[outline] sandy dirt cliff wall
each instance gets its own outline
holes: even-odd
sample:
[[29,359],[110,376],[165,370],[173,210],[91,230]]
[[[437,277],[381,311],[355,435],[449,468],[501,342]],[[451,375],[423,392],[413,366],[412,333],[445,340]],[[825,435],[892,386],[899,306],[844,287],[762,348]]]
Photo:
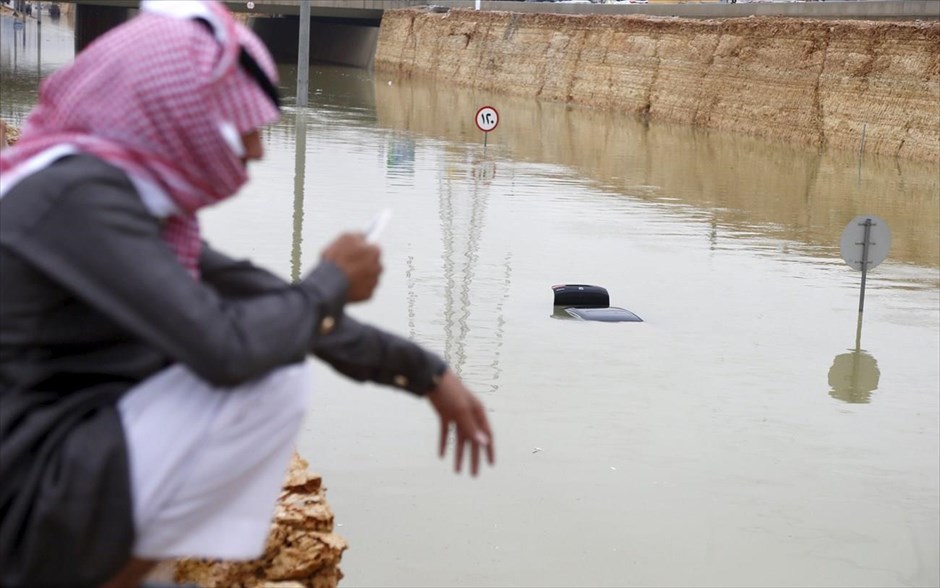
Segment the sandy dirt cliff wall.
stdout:
[[427,76],[481,89],[651,116],[656,119],[749,134],[770,139],[846,149],[860,149],[863,133],[865,151],[940,163],[940,22],[817,21],[767,17],[715,20],[672,19],[632,16],[575,16],[455,10],[440,14],[417,10],[387,11],[382,21],[375,62],[375,70],[407,76]]
[[269,536],[262,556],[256,560],[244,562],[231,562],[185,559],[176,562],[173,577],[178,582],[193,583],[203,588],[335,588],[343,576],[339,566],[342,554],[347,547],[345,540],[333,533],[333,513],[326,500],[321,477],[308,471],[308,463],[295,452],[292,458],[288,474],[278,500]]

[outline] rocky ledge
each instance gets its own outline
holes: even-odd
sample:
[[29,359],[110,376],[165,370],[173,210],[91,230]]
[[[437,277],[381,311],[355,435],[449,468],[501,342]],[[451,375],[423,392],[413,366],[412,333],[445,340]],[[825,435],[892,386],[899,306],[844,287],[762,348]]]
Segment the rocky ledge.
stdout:
[[233,562],[187,559],[176,562],[174,581],[194,583],[203,588],[334,588],[343,576],[339,566],[342,553],[347,547],[346,541],[333,533],[333,514],[326,500],[321,476],[308,472],[308,463],[295,453],[292,459],[288,475],[279,498],[271,530],[264,553],[259,559],[247,562]]

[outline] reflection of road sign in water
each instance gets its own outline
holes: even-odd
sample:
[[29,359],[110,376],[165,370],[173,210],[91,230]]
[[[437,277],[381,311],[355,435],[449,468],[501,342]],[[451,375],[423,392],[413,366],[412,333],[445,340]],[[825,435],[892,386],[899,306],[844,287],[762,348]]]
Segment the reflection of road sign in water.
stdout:
[[836,356],[828,375],[828,381],[830,388],[830,396],[848,403],[866,403],[870,402],[871,393],[879,387],[880,372],[876,359],[864,351],[856,349],[856,350]]
[[389,141],[387,149],[387,168],[407,171],[411,176],[413,173],[415,154],[415,142],[406,137],[392,137]]
[[[870,270],[886,259],[890,248],[891,236],[887,223],[878,217],[871,215],[862,215],[855,218],[845,227],[840,240],[841,254],[846,263],[854,269],[861,272],[864,263],[866,270]],[[868,246],[866,253],[866,233]]]
[[499,115],[496,109],[490,106],[483,106],[477,111],[475,119],[476,125],[479,129],[485,133],[487,133],[495,129],[499,122]]

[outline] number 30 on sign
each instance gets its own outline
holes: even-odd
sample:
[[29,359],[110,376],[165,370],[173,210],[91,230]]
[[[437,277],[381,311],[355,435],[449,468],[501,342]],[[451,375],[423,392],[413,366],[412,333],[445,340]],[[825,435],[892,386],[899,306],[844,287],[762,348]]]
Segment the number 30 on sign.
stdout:
[[476,126],[485,133],[487,133],[495,129],[499,122],[499,115],[496,109],[491,106],[482,106],[477,112],[475,118]]

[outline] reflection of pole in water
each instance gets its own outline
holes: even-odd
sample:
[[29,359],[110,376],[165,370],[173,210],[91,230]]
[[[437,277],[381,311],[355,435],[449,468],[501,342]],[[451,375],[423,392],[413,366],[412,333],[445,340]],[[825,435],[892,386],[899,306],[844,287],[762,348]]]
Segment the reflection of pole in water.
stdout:
[[861,185],[861,173],[862,161],[864,153],[866,135],[867,127],[867,123],[865,123],[862,130],[860,144],[858,151],[857,179],[857,185]]
[[858,316],[856,336],[855,343],[855,349],[857,352],[860,348],[861,336],[862,332],[863,314],[860,312]]
[[709,223],[710,227],[708,235],[709,243],[709,251],[715,251],[717,247],[718,239],[718,223],[717,219],[715,215],[713,215]]
[[[498,382],[501,372],[500,357],[503,340],[503,330],[506,322],[503,313],[503,307],[511,282],[511,254],[507,253],[503,264],[504,274],[501,283],[504,294],[496,305],[495,312],[497,325],[496,327],[494,352],[493,359],[489,366],[493,371],[493,381]],[[407,260],[406,281],[408,285],[407,305],[408,315],[409,336],[412,340],[417,338],[416,315],[417,297],[415,283],[416,266],[414,256],[408,256]],[[453,328],[451,322],[447,320],[444,327],[445,333],[445,358],[449,361],[453,354],[450,352],[453,336]],[[459,356],[465,357],[462,340],[459,344]],[[490,385],[490,392],[495,392],[499,388],[498,384],[494,383]],[[449,279],[448,284],[453,283],[453,279]],[[454,367],[457,372],[457,366]]]
[[[441,222],[443,245],[442,254],[444,265],[445,290],[444,321],[445,341],[445,360],[453,366],[458,374],[465,359],[463,345],[467,330],[466,319],[468,300],[462,316],[455,317],[455,300],[454,291],[456,287],[455,232],[453,193],[451,184],[448,180],[439,191],[439,214]],[[468,298],[470,267],[464,270],[462,293]],[[468,266],[474,262],[474,255],[468,250],[466,257]],[[473,224],[471,218],[471,249],[474,244],[472,240],[472,228]]]
[[505,323],[503,308],[511,282],[511,254],[507,252],[504,262],[504,274],[502,282],[503,288],[503,295],[496,307],[495,311],[497,324],[495,337],[496,341],[494,352],[493,360],[490,365],[493,370],[493,384],[489,387],[493,393],[498,390],[498,383],[501,373],[500,358],[503,341],[503,331]]
[[291,260],[291,279],[295,282],[299,280],[301,268],[301,250],[303,219],[304,213],[303,209],[304,197],[306,141],[306,117],[304,109],[298,109],[295,119],[295,167],[294,190],[293,226]]
[[[470,329],[468,322],[471,309],[471,287],[476,275],[479,249],[487,204],[486,195],[480,191],[481,180],[475,176],[471,195],[469,221],[462,221],[457,213],[457,199],[450,181],[444,179],[442,174],[439,193],[439,213],[442,227],[443,247],[442,257],[445,282],[444,307],[445,358],[459,374],[467,361],[466,347]],[[503,294],[495,309],[497,319],[495,354],[490,366],[494,371],[494,379],[499,379],[499,353],[502,343],[502,332],[505,321],[502,314],[502,308],[509,288],[511,256],[507,255],[504,265]],[[467,227],[465,247],[461,252],[460,243],[460,231],[461,227]],[[498,385],[494,384],[492,390],[498,389]]]
[[[479,196],[479,184],[475,180],[471,196],[470,218],[468,225],[469,229],[463,263],[462,278],[458,286],[455,276],[457,269],[456,225],[452,190],[447,189],[446,197],[441,200],[440,210],[444,240],[444,268],[447,287],[445,291],[445,331],[449,331],[445,345],[447,360],[453,363],[455,371],[459,373],[466,360],[466,340],[469,329],[468,324],[471,303],[470,292],[478,259],[478,250],[486,204],[485,199]],[[455,326],[458,333],[453,333]],[[442,189],[441,196],[445,194]]]
[[414,256],[408,256],[406,261],[407,267],[405,276],[408,287],[407,301],[409,334],[409,338],[413,340],[416,338],[416,314],[415,310],[417,299],[417,295],[415,291],[414,277],[415,271]]

